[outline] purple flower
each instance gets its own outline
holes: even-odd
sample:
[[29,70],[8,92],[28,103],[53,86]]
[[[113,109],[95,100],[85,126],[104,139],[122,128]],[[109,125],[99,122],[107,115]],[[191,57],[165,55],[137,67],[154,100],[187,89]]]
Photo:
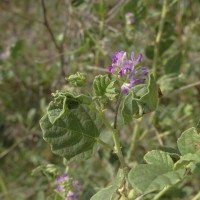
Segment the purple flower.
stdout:
[[130,25],[134,23],[135,21],[134,15],[130,12],[128,12],[127,14],[126,12],[126,16],[125,14],[127,24]]
[[135,85],[144,83],[145,79],[143,78],[135,78],[131,80],[130,81],[130,85],[129,83],[130,87],[134,87]]
[[130,84],[126,83],[124,83],[121,87],[121,89],[124,94],[128,94],[130,90],[131,86],[130,88]]
[[68,174],[64,174],[58,177],[57,178],[57,182],[60,183],[58,182],[68,181],[69,179],[69,175]]
[[141,62],[142,58],[142,54],[140,52],[137,58],[136,59],[135,54],[133,51],[131,54],[131,58],[134,64],[135,65],[136,65]]
[[142,60],[142,55],[140,52],[137,57],[136,57],[134,52],[131,53],[131,59],[132,60],[128,59],[127,53],[123,51],[119,51],[112,56],[112,64],[108,69],[110,73],[116,74],[118,75],[126,81],[122,84],[121,89],[124,94],[128,94],[131,88],[139,84],[145,83],[144,82],[149,72],[148,71],[148,67],[145,66],[140,68],[139,68],[135,66],[139,65]]
[[56,189],[64,199],[65,198],[72,200],[70,199],[77,199],[80,195],[82,191],[81,188],[81,186],[78,180],[73,180],[73,178],[70,178],[68,174],[64,174],[62,175],[57,177],[57,180],[58,184]]
[[78,187],[79,189],[80,185],[80,184],[78,180],[74,180],[73,183],[74,188]]
[[108,68],[108,69],[110,73],[114,73],[116,71],[116,67],[112,65],[111,64]]
[[121,65],[123,61],[123,60],[127,59],[127,53],[123,51],[118,51],[120,52],[116,52],[112,57],[112,65],[121,66]]
[[70,199],[75,199],[79,197],[79,194],[78,193],[74,193],[70,191],[67,195],[67,198]]
[[58,185],[56,189],[57,189],[58,192],[64,192],[64,190],[65,190],[63,185]]

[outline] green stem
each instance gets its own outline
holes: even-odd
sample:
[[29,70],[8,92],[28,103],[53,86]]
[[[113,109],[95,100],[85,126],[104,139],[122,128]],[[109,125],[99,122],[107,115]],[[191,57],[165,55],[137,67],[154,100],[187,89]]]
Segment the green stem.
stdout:
[[153,200],[159,200],[162,195],[167,191],[169,190],[170,186],[166,186],[163,190],[161,190],[158,194],[154,196]]
[[162,9],[161,17],[158,29],[158,32],[156,38],[154,51],[153,66],[152,65],[154,77],[156,78],[157,74],[157,61],[159,54],[159,46],[161,39],[162,34],[164,26],[165,19],[167,11],[167,0],[164,0],[163,4]]
[[135,124],[133,132],[132,137],[131,145],[127,155],[127,161],[129,162],[130,161],[135,149],[136,143],[136,141],[138,136],[139,130],[138,132],[139,128],[139,123],[140,122],[136,121],[136,124]]
[[117,104],[115,112],[114,124],[113,135],[114,145],[115,143],[114,151],[117,155],[119,159],[121,166],[124,172],[125,177],[127,175],[126,166],[123,154],[122,153],[120,144],[119,140],[119,136],[117,126],[117,120],[118,112],[120,105],[122,93],[120,92],[119,96],[118,97]]
[[122,153],[120,145],[118,132],[116,128],[113,132],[113,138],[115,146],[114,149],[114,153],[116,153],[119,159],[122,169],[124,170],[126,165],[125,166],[125,161]]
[[199,192],[190,200],[199,200],[200,198],[200,192]]
[[112,150],[113,150],[113,147],[111,146],[110,145],[99,138],[96,138],[96,141],[106,147],[107,149]]
[[105,7],[105,3],[104,0],[101,0],[101,5],[100,3],[101,9],[100,7],[101,12],[101,16],[100,29],[100,36],[99,34],[100,38],[101,39],[102,39],[104,35],[105,23],[105,9],[104,11]]

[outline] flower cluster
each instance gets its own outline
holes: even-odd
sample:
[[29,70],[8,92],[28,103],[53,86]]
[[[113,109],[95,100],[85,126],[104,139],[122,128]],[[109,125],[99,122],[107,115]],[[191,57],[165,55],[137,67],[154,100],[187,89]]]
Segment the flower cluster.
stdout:
[[110,73],[116,74],[124,80],[124,82],[122,86],[121,87],[122,92],[126,94],[128,94],[131,88],[139,84],[144,83],[148,74],[148,67],[145,66],[140,68],[137,67],[139,63],[140,63],[142,59],[142,54],[140,53],[136,58],[134,52],[131,53],[131,60],[129,59],[127,53],[124,51],[118,51],[120,52],[116,52],[112,57],[112,65],[110,65],[108,69]]
[[131,24],[135,23],[135,19],[133,13],[129,12],[127,13],[126,13],[125,17],[127,25],[131,25]]
[[71,200],[76,199],[80,196],[81,192],[81,189],[80,184],[78,180],[74,180],[71,178],[70,178],[68,174],[64,174],[58,177],[57,178],[57,184],[58,184],[57,188],[57,192],[59,192],[62,197],[68,200]]

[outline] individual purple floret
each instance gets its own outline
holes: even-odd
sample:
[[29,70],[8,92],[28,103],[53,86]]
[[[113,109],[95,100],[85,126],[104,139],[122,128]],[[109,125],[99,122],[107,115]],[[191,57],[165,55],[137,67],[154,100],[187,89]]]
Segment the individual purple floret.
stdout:
[[121,89],[124,94],[128,94],[130,90],[131,86],[129,85],[131,84],[125,83],[121,86]]
[[79,194],[77,193],[70,192],[67,194],[67,198],[70,199],[75,199],[79,197]]
[[81,190],[81,186],[78,180],[72,180],[74,179],[68,176],[70,175],[66,174],[64,174],[56,178],[58,184],[56,189],[60,194],[63,198],[65,198],[69,200],[76,199],[80,196],[82,191]]
[[78,187],[79,189],[80,185],[80,182],[78,180],[74,180],[73,183],[73,187],[76,188]]
[[127,58],[127,53],[123,51],[118,51],[120,52],[116,52],[112,57],[112,66],[116,66],[114,65],[118,66],[122,66],[121,65],[124,59],[125,61]]
[[65,189],[63,185],[58,185],[56,189],[57,189],[58,192],[64,192]]
[[115,74],[122,78],[123,81],[124,79],[124,82],[121,87],[121,89],[124,94],[128,94],[131,88],[139,84],[143,84],[146,79],[149,72],[148,71],[148,67],[144,66],[145,67],[138,68],[138,66],[142,60],[142,55],[141,53],[137,55],[136,57],[134,52],[131,53],[131,59],[128,59],[127,53],[123,51],[118,51],[120,52],[116,52],[112,57],[112,64],[113,65],[109,66],[108,71],[113,74]]
[[57,182],[69,181],[67,180],[69,180],[69,175],[68,174],[64,174],[58,177],[57,178]]
[[135,21],[135,19],[133,13],[129,12],[127,14],[126,12],[126,16],[125,14],[127,24],[130,25],[134,23]]

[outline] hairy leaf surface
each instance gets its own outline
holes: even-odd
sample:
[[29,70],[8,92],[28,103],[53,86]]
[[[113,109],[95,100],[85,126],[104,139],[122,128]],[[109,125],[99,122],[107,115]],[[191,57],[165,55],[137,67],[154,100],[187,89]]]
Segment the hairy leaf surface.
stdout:
[[87,105],[78,105],[78,107],[70,109],[65,110],[63,114],[52,124],[47,113],[40,121],[40,125],[42,129],[43,133],[44,140],[46,140],[51,146],[53,152],[68,159],[70,159],[78,155],[85,157],[90,153],[96,141],[96,138],[99,137],[100,129],[102,124],[98,117],[96,113],[90,109]]

